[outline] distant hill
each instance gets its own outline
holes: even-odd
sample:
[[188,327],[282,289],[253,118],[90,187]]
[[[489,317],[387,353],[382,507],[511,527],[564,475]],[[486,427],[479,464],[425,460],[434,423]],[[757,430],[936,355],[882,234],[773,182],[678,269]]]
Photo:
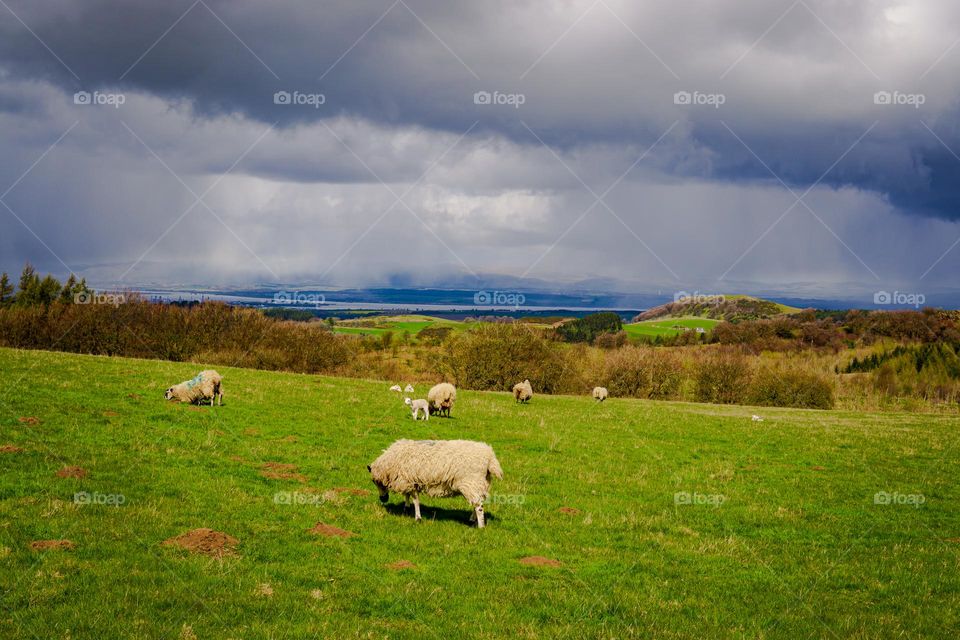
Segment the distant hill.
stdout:
[[632,322],[639,322],[663,318],[699,317],[732,322],[772,317],[778,315],[796,313],[802,310],[768,300],[742,295],[717,295],[715,296],[692,296],[652,308],[636,316]]

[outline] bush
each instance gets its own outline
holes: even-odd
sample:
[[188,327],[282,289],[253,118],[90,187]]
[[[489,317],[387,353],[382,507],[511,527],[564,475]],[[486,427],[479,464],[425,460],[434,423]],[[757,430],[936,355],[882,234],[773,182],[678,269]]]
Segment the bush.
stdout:
[[834,407],[834,395],[832,385],[830,381],[816,374],[802,371],[776,370],[769,368],[763,368],[754,377],[748,396],[749,404],[766,406],[827,409]]
[[632,346],[622,348],[612,353],[606,362],[603,380],[605,385],[612,395],[620,397],[632,397],[658,399],[671,399],[678,398],[683,376],[682,364],[674,355],[664,350]]
[[556,329],[557,335],[566,342],[581,342],[592,343],[600,335],[606,333],[616,333],[622,330],[622,321],[619,315],[613,312],[601,312],[573,320],[562,325]]
[[452,339],[449,367],[458,385],[473,389],[486,390],[509,390],[516,383],[528,378],[536,392],[551,393],[562,387],[566,366],[558,344],[545,339],[542,332],[519,323],[513,324],[483,324]]
[[703,358],[696,366],[694,381],[695,387],[695,397],[697,401],[722,404],[734,404],[743,402],[751,376],[751,370],[748,362],[744,356],[738,353],[730,351],[718,351]]

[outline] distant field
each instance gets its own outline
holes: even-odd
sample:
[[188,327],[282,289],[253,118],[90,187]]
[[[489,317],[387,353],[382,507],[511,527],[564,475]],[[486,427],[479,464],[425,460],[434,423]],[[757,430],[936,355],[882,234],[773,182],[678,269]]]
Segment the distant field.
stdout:
[[[955,417],[718,406],[612,398],[601,405],[586,397],[536,395],[529,405],[517,405],[509,393],[460,392],[451,418],[413,422],[399,397],[380,382],[217,367],[224,378],[225,406],[199,408],[168,403],[161,398],[166,385],[192,377],[203,365],[0,349],[0,638],[500,638],[950,638],[960,626],[960,434]],[[471,528],[463,499],[424,499],[424,521],[416,524],[394,496],[387,509],[379,504],[365,468],[394,439],[476,438],[494,446],[506,475],[494,484],[487,529]],[[234,550],[219,559],[161,544],[197,528],[209,528],[235,538]],[[72,542],[72,550],[31,548],[58,539]]]
[[672,336],[690,330],[695,330],[699,327],[708,332],[721,321],[700,317],[684,317],[680,318],[662,318],[623,325],[628,336],[638,337]]
[[[383,316],[370,319],[343,321],[334,326],[334,331],[338,333],[361,335],[380,335],[389,331],[399,335],[407,331],[413,337],[426,327],[449,327],[454,330],[462,330],[468,327],[469,323],[443,319],[422,315],[405,315],[403,316]],[[371,323],[375,326],[361,326],[361,323]]]

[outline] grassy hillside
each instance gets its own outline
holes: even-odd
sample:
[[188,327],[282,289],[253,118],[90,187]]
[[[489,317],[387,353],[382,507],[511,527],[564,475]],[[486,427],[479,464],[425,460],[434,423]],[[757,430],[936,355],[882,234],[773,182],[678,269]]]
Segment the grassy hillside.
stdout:
[[776,315],[798,313],[801,309],[764,299],[750,296],[736,294],[732,295],[702,296],[691,297],[668,303],[652,308],[636,316],[635,321],[639,322],[657,319],[696,317],[735,322],[743,320],[753,320],[772,317]]
[[371,319],[347,320],[339,322],[333,330],[338,333],[365,335],[380,335],[389,331],[398,334],[406,332],[415,337],[419,332],[428,327],[448,327],[454,330],[464,330],[471,324],[458,321],[448,320],[422,315],[404,315],[402,316],[381,316]]
[[688,331],[701,328],[708,332],[721,321],[708,318],[694,317],[680,317],[676,318],[670,317],[627,324],[623,327],[628,336],[635,337],[671,336]]
[[[0,349],[0,638],[35,638],[537,637],[782,638],[821,637],[950,637],[960,625],[960,488],[957,419],[948,417],[761,409],[612,399],[600,405],[585,397],[535,396],[530,405],[516,405],[509,394],[461,391],[452,418],[413,423],[398,396],[381,383],[220,367],[226,391],[225,407],[178,406],[161,400],[164,387],[195,375],[199,365]],[[393,502],[387,510],[378,503],[364,466],[397,437],[482,439],[495,447],[506,477],[495,484],[487,529],[471,529],[463,499],[425,499],[424,522],[417,524]],[[220,558],[182,551],[161,542],[204,526],[236,538],[235,551]],[[67,539],[73,550],[33,550],[31,542]],[[308,532],[319,522],[357,534],[350,538]],[[893,500],[894,504],[874,504],[877,492],[923,497]]]

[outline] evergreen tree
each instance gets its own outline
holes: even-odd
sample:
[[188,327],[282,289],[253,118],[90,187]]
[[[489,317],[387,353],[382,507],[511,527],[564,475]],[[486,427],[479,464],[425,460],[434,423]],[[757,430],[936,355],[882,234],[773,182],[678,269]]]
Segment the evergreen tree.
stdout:
[[5,306],[11,303],[13,299],[14,288],[10,282],[8,274],[5,271],[0,278],[0,306]]
[[19,305],[27,305],[36,304],[39,300],[39,295],[40,279],[32,265],[28,261],[25,265],[21,274],[17,293],[14,301]]

